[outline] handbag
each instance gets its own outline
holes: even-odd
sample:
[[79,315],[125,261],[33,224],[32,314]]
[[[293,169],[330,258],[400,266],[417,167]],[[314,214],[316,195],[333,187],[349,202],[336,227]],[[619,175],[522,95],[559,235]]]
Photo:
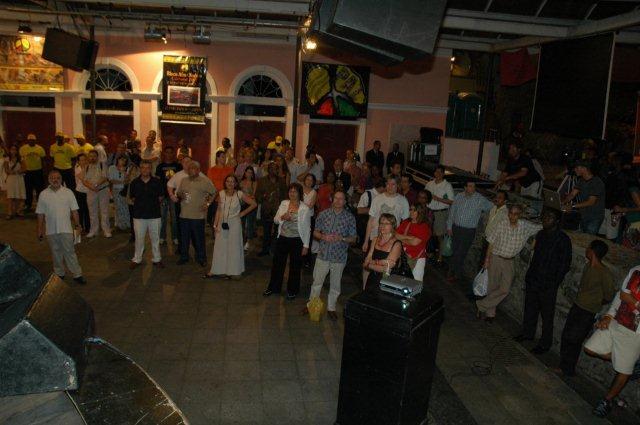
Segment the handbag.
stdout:
[[445,235],[443,239],[443,243],[441,249],[441,255],[447,257],[449,257],[453,255],[452,243],[452,239],[450,235]]
[[473,292],[475,296],[483,297],[487,295],[488,289],[488,272],[486,268],[482,268],[479,272],[474,279],[473,284]]
[[[401,253],[399,258],[394,267],[390,270],[390,274],[402,276],[407,277],[413,279],[413,273],[408,261],[408,257],[402,248]],[[400,243],[400,241],[396,241]]]

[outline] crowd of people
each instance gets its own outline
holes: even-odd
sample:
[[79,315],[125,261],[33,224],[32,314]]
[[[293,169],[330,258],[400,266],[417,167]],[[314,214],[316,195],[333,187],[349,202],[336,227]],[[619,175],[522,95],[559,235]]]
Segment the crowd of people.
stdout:
[[[386,274],[404,274],[423,282],[427,263],[446,271],[449,284],[463,279],[467,256],[478,231],[485,232],[482,267],[488,274],[487,296],[474,297],[470,283],[467,289],[476,306],[477,318],[491,324],[500,303],[507,297],[514,279],[514,261],[530,238],[536,238],[526,278],[526,293],[522,334],[516,337],[517,341],[534,340],[539,316],[542,321],[542,334],[532,351],[540,355],[551,348],[557,291],[572,263],[572,241],[560,227],[561,211],[545,210],[540,224],[523,219],[523,206],[508,203],[510,190],[535,197],[541,195],[543,174],[517,144],[510,145],[507,165],[497,182],[492,199],[477,191],[474,181],[468,181],[457,195],[440,164],[434,170],[433,179],[421,188],[405,170],[404,156],[396,143],[386,155],[381,150],[381,142],[375,140],[363,163],[352,149],[328,165],[311,144],[300,161],[289,141],[278,136],[265,146],[259,138],[243,143],[236,154],[227,137],[215,155],[215,163],[206,171],[191,156],[191,150],[182,139],[177,146],[162,145],[155,132],[150,130],[143,144],[134,131],[110,153],[103,135],[92,145],[79,133],[74,144],[60,131],[49,149],[52,165],[45,188],[44,171],[47,153],[31,133],[23,146],[11,145],[4,154],[4,183],[8,201],[8,220],[31,211],[37,198],[38,238],[47,237],[52,253],[55,273],[63,278],[67,268],[77,283],[86,283],[73,246],[80,238],[112,237],[112,227],[129,233],[135,249],[129,265],[132,270],[142,265],[147,235],[150,241],[153,267],[164,268],[161,245],[173,243],[180,266],[193,260],[203,268],[209,264],[205,244],[208,227],[214,240],[209,270],[202,277],[237,279],[245,272],[245,255],[254,247],[260,257],[272,255],[272,265],[263,295],[267,297],[282,292],[287,267],[286,300],[299,296],[302,267],[314,267],[309,300],[320,296],[324,280],[329,276],[327,315],[337,321],[336,304],[341,292],[342,275],[350,254],[362,250],[362,291],[375,290]],[[610,272],[602,262],[609,246],[597,238],[590,245],[578,295],[564,326],[559,373],[573,376],[580,352],[603,305],[612,302],[611,311],[597,322],[597,329],[584,345],[586,353],[612,360],[617,376],[608,394],[594,411],[604,417],[631,375],[640,354],[640,268],[633,269],[617,294]],[[575,164],[576,183],[562,201],[580,213],[580,228],[584,233],[598,234],[608,207],[611,218],[623,213],[631,225],[633,213],[640,212],[640,192],[626,185],[636,207],[610,200],[608,190],[587,161]],[[610,160],[615,172],[607,180],[628,169],[614,157]]]

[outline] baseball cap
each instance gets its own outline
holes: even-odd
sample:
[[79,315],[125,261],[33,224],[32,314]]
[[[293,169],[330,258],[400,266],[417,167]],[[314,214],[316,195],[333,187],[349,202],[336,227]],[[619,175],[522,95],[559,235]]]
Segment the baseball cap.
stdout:
[[65,135],[63,131],[56,131],[55,135],[56,137],[60,136],[61,137],[65,137]]
[[37,140],[36,136],[34,135],[36,134],[31,133],[29,135],[28,133],[26,140]]
[[74,139],[80,139],[85,140],[85,136],[83,134],[79,134],[79,133],[75,135],[74,134]]

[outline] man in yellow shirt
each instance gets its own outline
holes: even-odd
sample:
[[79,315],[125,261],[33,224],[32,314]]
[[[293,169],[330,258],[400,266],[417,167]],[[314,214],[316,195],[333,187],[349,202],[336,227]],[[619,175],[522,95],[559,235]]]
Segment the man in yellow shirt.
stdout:
[[46,155],[45,151],[42,146],[36,143],[37,139],[34,134],[27,134],[27,144],[22,145],[19,149],[19,155],[24,160],[26,167],[26,171],[24,176],[26,192],[25,209],[27,212],[31,210],[33,199],[33,192],[35,189],[37,199],[45,186],[43,171],[43,165],[42,160]]
[[278,153],[282,153],[283,151],[283,143],[282,145],[283,140],[282,136],[276,136],[275,140],[272,141],[268,143],[267,149],[275,150],[277,154]]
[[79,155],[81,153],[88,154],[91,150],[95,150],[94,149],[93,145],[92,145],[86,141],[85,136],[81,134],[77,134],[73,137],[75,138],[77,142],[77,146],[75,147],[76,151],[76,155]]
[[72,161],[76,156],[76,149],[70,144],[64,142],[65,138],[64,132],[57,131],[55,137],[56,143],[50,147],[50,155],[53,159],[53,163],[54,169],[60,171],[65,186],[71,190],[75,190],[75,178]]

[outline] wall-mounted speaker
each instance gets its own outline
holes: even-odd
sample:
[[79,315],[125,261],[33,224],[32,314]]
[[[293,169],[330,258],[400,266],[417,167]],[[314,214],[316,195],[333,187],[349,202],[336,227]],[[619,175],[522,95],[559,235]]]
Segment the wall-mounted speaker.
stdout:
[[90,70],[94,66],[98,51],[99,43],[64,31],[56,28],[48,28],[46,32],[42,56],[44,59],[75,71]]

